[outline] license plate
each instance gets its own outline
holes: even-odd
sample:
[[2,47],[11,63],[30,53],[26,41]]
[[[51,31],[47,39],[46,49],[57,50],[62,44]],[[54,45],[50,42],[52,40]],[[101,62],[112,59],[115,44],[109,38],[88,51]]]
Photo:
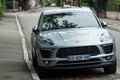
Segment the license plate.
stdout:
[[67,56],[67,61],[78,61],[85,60],[89,60],[90,59],[90,55],[88,54],[84,55],[79,55]]

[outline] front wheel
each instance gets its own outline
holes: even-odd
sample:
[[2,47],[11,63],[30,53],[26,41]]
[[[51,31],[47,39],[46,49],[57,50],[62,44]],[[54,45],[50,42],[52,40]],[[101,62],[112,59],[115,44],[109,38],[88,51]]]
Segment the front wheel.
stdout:
[[33,46],[32,48],[32,62],[34,67],[36,68],[37,66],[37,61],[36,56],[36,52]]
[[105,74],[112,74],[116,73],[117,66],[116,61],[113,63],[114,64],[104,67],[103,66]]

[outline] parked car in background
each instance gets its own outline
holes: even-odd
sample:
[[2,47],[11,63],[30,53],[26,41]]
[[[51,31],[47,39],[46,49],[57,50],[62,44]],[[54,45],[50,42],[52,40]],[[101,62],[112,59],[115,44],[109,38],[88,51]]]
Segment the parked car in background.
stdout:
[[67,5],[63,5],[62,8],[71,8],[73,6]]
[[52,2],[51,7],[56,7],[57,6],[54,2],[53,4]]
[[80,7],[82,8],[70,8],[64,9],[66,8],[60,9],[50,10],[46,10],[41,13],[39,20],[37,25],[33,28],[31,36],[32,51],[33,61],[33,65],[42,71],[42,70],[53,69],[71,69],[90,68],[103,68],[106,74],[112,74],[116,72],[116,56],[115,41],[113,37],[106,29],[107,25],[108,24],[103,21],[100,21],[97,17],[95,13],[89,8],[84,8]]

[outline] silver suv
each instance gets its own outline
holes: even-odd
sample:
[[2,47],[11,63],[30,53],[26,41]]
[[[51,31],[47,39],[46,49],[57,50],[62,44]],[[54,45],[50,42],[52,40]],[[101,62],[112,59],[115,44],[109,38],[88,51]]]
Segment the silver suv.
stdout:
[[90,68],[103,68],[106,74],[112,74],[116,72],[116,56],[115,41],[112,35],[106,30],[107,24],[103,21],[101,21],[99,20],[94,12],[88,8],[69,8],[67,9],[45,10],[41,14],[37,25],[33,28],[31,36],[32,51],[33,61],[33,65],[38,69],[44,70],[51,69],[71,69]]

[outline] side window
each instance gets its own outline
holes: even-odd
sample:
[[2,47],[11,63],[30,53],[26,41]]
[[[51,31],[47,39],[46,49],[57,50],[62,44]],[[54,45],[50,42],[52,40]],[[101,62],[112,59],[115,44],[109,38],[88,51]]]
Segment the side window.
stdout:
[[41,26],[43,13],[41,13],[38,23],[38,28],[39,30]]

